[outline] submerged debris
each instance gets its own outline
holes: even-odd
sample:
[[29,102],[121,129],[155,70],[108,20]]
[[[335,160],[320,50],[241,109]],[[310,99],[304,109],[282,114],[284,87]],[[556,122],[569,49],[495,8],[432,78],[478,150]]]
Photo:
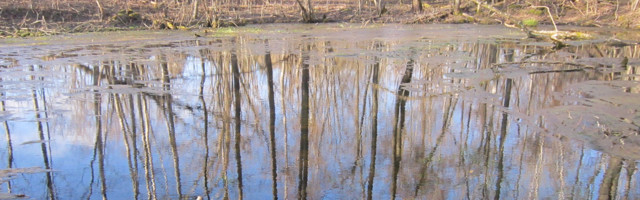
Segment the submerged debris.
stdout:
[[[19,175],[24,174],[43,173],[47,172],[51,172],[53,170],[47,169],[43,169],[39,167],[31,167],[29,168],[18,168],[0,169],[0,184],[3,184],[9,181]],[[29,197],[24,194],[4,193],[0,193],[0,199],[8,199],[25,198]]]
[[46,172],[50,172],[53,170],[47,169],[43,169],[39,167],[31,167],[27,168],[18,168],[0,169],[0,184],[6,183],[8,181],[12,179],[16,176],[22,174],[42,173]]
[[638,135],[640,130],[640,113],[637,109],[637,102],[640,102],[640,96],[636,93],[628,92],[634,88],[638,89],[638,86],[625,81],[589,81],[576,84],[566,89],[565,94],[558,96],[570,105],[556,107],[541,111],[542,115],[547,117],[553,132],[578,139],[590,145],[595,149],[624,158],[636,160],[640,160],[640,136]]

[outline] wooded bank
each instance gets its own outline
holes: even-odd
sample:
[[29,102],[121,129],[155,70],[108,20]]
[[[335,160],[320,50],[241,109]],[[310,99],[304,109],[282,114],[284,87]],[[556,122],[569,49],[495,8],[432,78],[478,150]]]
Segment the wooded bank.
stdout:
[[[582,26],[615,26],[633,29],[640,29],[640,21],[635,19],[640,17],[639,0],[543,0],[530,1],[522,0],[339,0],[157,0],[5,0],[0,3],[0,37],[19,37],[54,34],[62,32],[78,32],[132,29],[177,29],[234,26],[241,26],[246,24],[310,22],[314,23],[325,22],[378,23],[471,23],[490,24],[497,23],[520,24],[524,27],[533,27],[539,24],[552,24],[552,19],[558,24],[566,24]],[[487,5],[494,9],[483,9],[481,5]],[[503,15],[509,15],[509,20],[505,22]]]

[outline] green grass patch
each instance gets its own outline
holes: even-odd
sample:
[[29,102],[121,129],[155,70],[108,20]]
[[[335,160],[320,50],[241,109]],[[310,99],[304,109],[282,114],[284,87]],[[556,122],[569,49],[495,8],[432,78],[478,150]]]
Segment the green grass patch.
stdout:
[[534,8],[530,9],[528,9],[527,12],[528,14],[535,15],[540,15],[544,14],[544,11],[540,9]]
[[526,19],[522,21],[522,24],[527,27],[534,27],[538,26],[539,23],[538,20],[534,19]]
[[506,7],[511,10],[515,10],[522,9],[523,7],[522,5],[518,4],[510,4]]
[[586,33],[580,32],[575,32],[573,37],[577,40],[593,39],[592,38],[594,37],[591,35]]
[[225,36],[234,35],[240,33],[250,33],[257,34],[265,32],[266,31],[260,28],[250,27],[220,27],[222,28],[217,28],[212,30],[213,36]]

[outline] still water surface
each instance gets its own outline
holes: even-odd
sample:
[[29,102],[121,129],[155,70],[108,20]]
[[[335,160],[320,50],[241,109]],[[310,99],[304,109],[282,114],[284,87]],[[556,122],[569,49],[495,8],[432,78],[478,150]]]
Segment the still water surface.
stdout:
[[380,25],[364,27],[347,24],[323,25],[268,25],[222,30],[199,38],[188,33],[158,32],[92,33],[41,39],[0,41],[0,133],[1,197],[23,194],[34,199],[194,199],[199,196],[205,199],[237,198],[256,199],[390,199],[555,199],[640,198],[640,184],[637,165],[640,158],[640,84],[640,46],[610,46],[599,40],[577,42],[558,50],[549,42],[522,39],[523,33],[497,26],[451,25]]

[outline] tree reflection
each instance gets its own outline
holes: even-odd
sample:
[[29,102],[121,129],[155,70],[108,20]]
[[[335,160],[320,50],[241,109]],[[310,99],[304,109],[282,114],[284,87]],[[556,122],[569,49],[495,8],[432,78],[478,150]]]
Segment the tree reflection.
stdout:
[[[47,198],[108,198],[157,199],[175,198],[250,199],[269,193],[274,198],[312,198],[375,199],[387,197],[424,199],[577,198],[606,198],[633,199],[640,195],[635,189],[638,183],[636,164],[632,159],[594,150],[570,137],[574,130],[592,128],[608,121],[581,122],[575,110],[548,111],[565,105],[583,108],[593,102],[605,101],[588,87],[576,87],[588,82],[625,83],[619,89],[632,97],[640,91],[632,81],[637,81],[639,50],[629,47],[614,49],[602,46],[570,46],[554,51],[545,46],[509,41],[442,41],[423,38],[418,41],[373,41],[366,39],[347,41],[311,36],[304,39],[261,37],[240,34],[232,37],[200,38],[196,40],[163,42],[163,48],[149,47],[131,58],[99,57],[99,64],[50,65],[9,69],[3,68],[0,110],[3,114],[3,125],[7,141],[0,144],[7,152],[0,163],[8,168],[33,164],[22,159],[33,154],[17,143],[26,140],[15,133],[30,131],[24,124],[30,124],[40,142],[35,162],[57,172],[46,174]],[[6,188],[12,192],[26,190],[26,178],[11,180]],[[65,163],[58,168],[59,156],[67,156],[86,164],[80,167]],[[64,71],[59,79],[45,80],[36,77],[52,71]],[[72,185],[61,180],[78,180],[83,191],[66,193]],[[11,88],[12,82],[28,81],[24,91]],[[634,127],[635,117],[611,120]],[[586,63],[598,69],[569,70]],[[66,153],[69,149],[87,150],[87,155]],[[632,147],[633,140],[620,137],[626,148]],[[12,73],[34,75],[14,79]],[[71,174],[85,167],[86,175]],[[60,141],[61,146],[51,145],[50,141]],[[300,127],[300,135],[290,135]],[[21,114],[26,109],[35,113]]]
[[199,94],[198,96],[201,106],[203,109],[203,135],[204,149],[205,153],[203,157],[204,157],[202,165],[203,182],[203,186],[206,199],[211,199],[210,194],[211,190],[209,184],[209,153],[210,149],[209,148],[209,114],[207,104],[205,100],[204,95],[205,83],[207,75],[205,63],[203,57],[200,64],[201,68]]
[[598,192],[598,199],[617,199],[618,197],[617,192],[618,194],[618,185],[621,172],[623,164],[623,160],[620,158],[615,156],[611,156],[608,160],[608,164]]
[[268,40],[265,40],[265,46],[266,50],[264,63],[266,67],[268,91],[269,113],[269,130],[270,140],[271,164],[272,182],[273,186],[272,187],[273,199],[278,199],[277,180],[277,174],[276,151],[275,126],[276,111],[275,110],[274,86],[273,79],[273,69],[272,65],[270,49],[269,50]]
[[[133,126],[130,127],[124,112],[124,103],[120,95],[116,94],[111,94],[111,98],[112,102],[117,114],[122,132],[123,143],[124,143],[127,156],[127,163],[129,168],[129,172],[131,179],[134,199],[138,199],[139,191],[137,177],[137,153],[135,132],[135,128],[130,128],[135,126],[135,116],[132,112],[130,116],[132,120]],[[132,103],[132,97],[129,102]],[[132,152],[131,148],[133,148],[133,152]]]
[[[367,199],[369,200],[373,199],[373,189],[375,174],[375,170],[377,149],[378,127],[378,119],[379,97],[378,91],[379,85],[379,81],[380,61],[378,57],[374,57],[374,63],[372,67],[372,88],[371,117],[371,145],[370,150],[371,154],[368,178],[367,185]],[[376,48],[376,50],[379,50],[381,44],[377,43],[374,45]]]
[[168,64],[164,59],[162,55],[161,57],[162,81],[163,85],[163,89],[166,93],[163,97],[163,102],[165,103],[163,107],[165,118],[166,126],[168,131],[171,150],[173,158],[174,172],[176,184],[176,191],[179,198],[182,198],[182,190],[180,168],[180,164],[175,132],[175,117],[173,109],[173,98],[171,94],[171,84],[170,79],[171,79],[168,68]]
[[235,143],[235,155],[237,170],[238,179],[238,183],[239,199],[243,199],[243,185],[242,172],[241,151],[240,146],[242,142],[241,139],[241,105],[240,84],[240,76],[237,56],[235,50],[232,50],[231,55],[231,65],[233,76],[233,85],[234,107]]
[[[97,158],[98,161],[98,173],[100,185],[102,199],[107,199],[106,186],[106,179],[104,171],[104,144],[102,130],[102,125],[101,94],[96,90],[94,90],[93,101],[93,112],[95,123],[95,132],[96,130],[93,158],[90,165],[91,167],[91,182],[90,186],[93,187],[94,175],[94,163]],[[100,69],[105,69],[101,66],[94,66],[98,69],[94,69],[92,74],[93,86],[98,86],[100,77]],[[92,190],[90,187],[90,192],[88,197],[90,199]]]
[[409,60],[406,65],[404,74],[398,87],[396,99],[394,119],[393,134],[393,157],[392,176],[391,193],[392,199],[396,199],[398,174],[400,170],[400,164],[402,159],[403,141],[403,137],[405,117],[405,113],[407,98],[410,94],[410,91],[406,89],[404,84],[410,83],[412,78],[414,67],[414,62],[413,58],[415,54],[415,50],[411,49],[410,52]]
[[[4,120],[3,123],[3,127],[5,132],[7,145],[7,169],[9,169],[13,168],[14,159],[13,152],[13,146],[11,136],[11,132],[9,126],[8,120]],[[1,112],[6,113],[7,112],[6,108],[5,99],[6,95],[4,91],[0,93],[0,98],[3,98],[0,102],[0,110]],[[11,182],[9,179],[7,182],[6,180],[7,186],[7,191],[8,193],[12,193],[12,189]],[[0,79],[0,83],[2,81],[1,77]]]
[[[42,121],[47,120],[45,115],[43,119],[40,113],[42,112],[37,92],[35,89],[32,90],[33,108],[35,112],[35,117],[37,130],[39,141],[41,148],[43,162],[46,169],[52,169],[51,164],[51,159],[47,147],[47,143],[51,139],[45,138],[44,127]],[[46,172],[47,197],[50,199],[56,199],[55,192],[53,184],[52,172]],[[42,100],[42,104],[45,105],[47,104],[44,91],[43,89],[41,94]],[[30,71],[34,72],[34,65],[30,66]],[[31,76],[31,80],[35,80],[35,76]],[[46,109],[44,111],[46,114]],[[47,128],[47,133],[49,130]]]
[[[503,181],[504,177],[504,147],[506,139],[507,133],[508,120],[508,116],[507,112],[503,112],[502,117],[500,131],[500,140],[498,152],[498,175],[496,183],[496,190],[495,194],[494,199],[500,199],[501,185]],[[503,108],[509,108],[511,96],[512,79],[507,79],[505,85],[503,101]]]
[[138,102],[140,115],[141,119],[143,136],[142,140],[144,152],[144,161],[145,179],[147,190],[147,195],[149,199],[155,199],[157,194],[156,195],[156,190],[155,171],[152,151],[151,142],[151,137],[152,133],[150,117],[149,115],[147,98],[144,96],[141,97],[139,95],[137,99]]
[[302,74],[300,94],[301,94],[300,121],[301,132],[300,133],[300,144],[299,161],[298,190],[298,199],[307,199],[307,189],[309,161],[308,157],[309,155],[309,95],[309,65],[307,62],[309,61],[309,57],[307,52],[310,50],[310,46],[308,45],[303,49],[300,63]]

